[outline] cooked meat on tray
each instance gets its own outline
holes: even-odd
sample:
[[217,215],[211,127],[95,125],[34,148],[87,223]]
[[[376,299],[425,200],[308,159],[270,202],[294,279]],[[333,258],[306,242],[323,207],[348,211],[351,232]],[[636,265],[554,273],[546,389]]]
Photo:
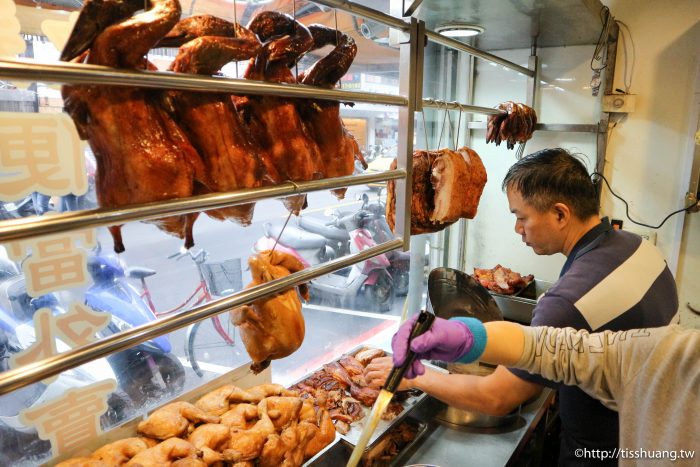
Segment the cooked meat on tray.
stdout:
[[[257,374],[269,366],[270,360],[284,358],[298,349],[304,339],[305,327],[301,306],[300,294],[307,301],[309,294],[307,286],[303,284],[274,295],[262,298],[250,304],[231,310],[231,319],[233,324],[239,327],[241,338],[249,355],[253,361],[251,368]],[[305,268],[298,259],[291,255],[280,251],[267,250],[250,257],[248,261],[253,281],[247,286],[248,288],[285,277],[294,272],[300,271]]]
[[[436,232],[463,218],[471,219],[475,217],[480,198],[487,180],[486,171],[478,154],[469,148],[463,147],[456,151],[445,149],[434,151],[416,150],[413,154],[413,166],[411,208],[411,234]],[[394,230],[396,215],[396,182],[391,179],[388,183],[386,210],[386,217],[390,227]],[[390,167],[394,170],[397,165],[396,159]]]
[[504,267],[499,264],[491,269],[486,269],[474,268],[474,278],[478,280],[484,287],[492,291],[500,294],[509,295],[515,294],[527,286],[534,278],[533,274],[522,276],[521,274]]

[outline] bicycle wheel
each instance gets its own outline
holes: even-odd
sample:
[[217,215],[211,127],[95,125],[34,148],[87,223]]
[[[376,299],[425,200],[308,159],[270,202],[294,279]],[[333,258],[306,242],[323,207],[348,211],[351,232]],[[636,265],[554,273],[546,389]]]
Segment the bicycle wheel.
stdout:
[[228,312],[226,312],[208,319],[192,324],[187,329],[185,344],[186,355],[193,370],[199,377],[203,377],[205,370],[216,374],[222,374],[245,363],[249,358],[241,345],[236,345],[235,328],[229,319]]

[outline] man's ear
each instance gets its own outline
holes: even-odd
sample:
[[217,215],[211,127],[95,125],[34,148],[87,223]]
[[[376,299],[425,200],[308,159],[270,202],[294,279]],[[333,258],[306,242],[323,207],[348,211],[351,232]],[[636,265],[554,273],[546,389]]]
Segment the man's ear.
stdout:
[[562,203],[556,203],[552,208],[557,220],[560,224],[564,225],[568,224],[571,219],[572,215],[571,209],[566,204]]

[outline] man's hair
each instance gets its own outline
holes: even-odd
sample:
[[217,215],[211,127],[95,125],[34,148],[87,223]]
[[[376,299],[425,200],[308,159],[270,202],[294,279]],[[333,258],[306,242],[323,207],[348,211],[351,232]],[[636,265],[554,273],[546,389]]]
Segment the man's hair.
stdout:
[[540,212],[544,212],[556,203],[564,203],[570,208],[575,216],[582,220],[598,215],[599,211],[596,189],[584,164],[578,157],[561,148],[552,148],[538,151],[523,158],[510,167],[502,183],[502,190],[514,189],[518,191],[524,200]]

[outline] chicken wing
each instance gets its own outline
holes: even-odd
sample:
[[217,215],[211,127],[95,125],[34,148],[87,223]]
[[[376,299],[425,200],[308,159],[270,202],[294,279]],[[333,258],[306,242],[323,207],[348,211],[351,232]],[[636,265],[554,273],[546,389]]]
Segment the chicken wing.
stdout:
[[180,462],[178,466],[207,466],[198,458],[196,449],[191,443],[180,438],[170,438],[158,444],[135,455],[130,461],[125,464],[126,467],[173,467],[178,460],[185,460],[185,462]]
[[160,439],[164,439],[186,435],[191,429],[195,423],[203,422],[208,423],[218,423],[221,419],[217,416],[209,415],[205,412],[192,404],[187,402],[175,402],[166,405],[156,410],[145,420],[139,423],[137,429],[139,433],[152,438]]

